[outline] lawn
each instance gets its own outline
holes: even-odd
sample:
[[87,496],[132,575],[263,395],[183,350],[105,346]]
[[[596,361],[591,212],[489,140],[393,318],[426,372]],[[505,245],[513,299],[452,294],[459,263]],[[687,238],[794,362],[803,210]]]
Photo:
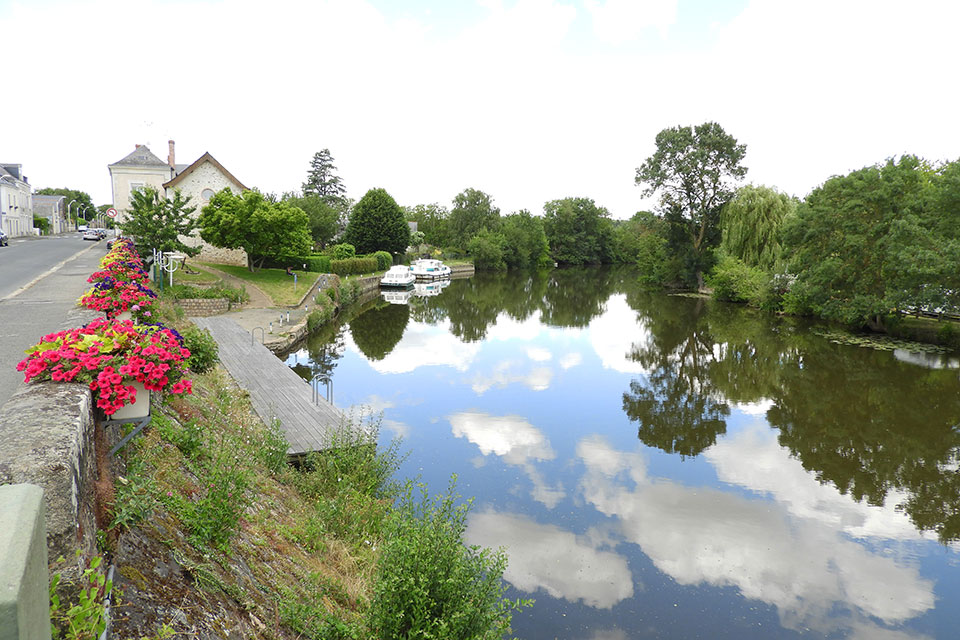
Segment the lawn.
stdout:
[[[174,284],[180,284],[196,285],[199,284],[216,284],[220,279],[220,277],[202,268],[197,263],[190,261],[187,266],[191,270],[199,273],[193,274],[185,273],[182,268],[178,269],[174,272]],[[165,282],[169,282],[169,274],[167,274]]]
[[288,275],[281,269],[264,269],[254,272],[248,271],[246,267],[230,265],[212,264],[210,266],[255,285],[273,300],[274,304],[280,306],[293,306],[298,304],[309,287],[315,282],[319,274],[299,271],[294,271],[298,276],[296,286],[294,290],[294,278]]

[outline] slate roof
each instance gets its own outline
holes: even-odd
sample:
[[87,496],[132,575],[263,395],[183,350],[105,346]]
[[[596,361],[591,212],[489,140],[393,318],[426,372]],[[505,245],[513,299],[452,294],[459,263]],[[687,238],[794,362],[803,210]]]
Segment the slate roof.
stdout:
[[140,145],[131,153],[119,161],[109,166],[156,166],[169,167],[168,163],[160,159],[152,153],[146,145]]

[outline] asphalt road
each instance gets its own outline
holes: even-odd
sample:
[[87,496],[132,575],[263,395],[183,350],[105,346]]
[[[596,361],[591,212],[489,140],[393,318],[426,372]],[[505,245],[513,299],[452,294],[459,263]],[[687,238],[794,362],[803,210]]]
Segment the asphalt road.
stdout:
[[0,408],[23,382],[23,375],[15,370],[15,366],[24,356],[24,350],[36,343],[41,336],[72,326],[79,326],[100,314],[77,308],[76,301],[89,286],[85,279],[97,269],[99,261],[106,252],[106,242],[83,241],[78,234],[41,238],[12,238],[9,247],[0,247]]

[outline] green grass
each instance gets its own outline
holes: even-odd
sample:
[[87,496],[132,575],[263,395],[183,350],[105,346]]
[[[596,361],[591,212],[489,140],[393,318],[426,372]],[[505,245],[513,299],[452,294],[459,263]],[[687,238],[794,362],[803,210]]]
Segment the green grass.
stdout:
[[210,266],[250,283],[257,287],[270,297],[275,305],[282,306],[296,306],[307,290],[316,280],[319,274],[294,271],[298,275],[296,289],[294,290],[294,279],[281,269],[264,269],[254,272],[248,271],[246,267],[219,264]]
[[[196,274],[189,274],[180,269],[174,272],[174,284],[188,284],[192,285],[201,284],[215,284],[221,279],[214,274],[200,267],[195,262],[191,262],[187,265],[190,270],[200,272]],[[169,276],[166,277],[165,284],[169,282]]]

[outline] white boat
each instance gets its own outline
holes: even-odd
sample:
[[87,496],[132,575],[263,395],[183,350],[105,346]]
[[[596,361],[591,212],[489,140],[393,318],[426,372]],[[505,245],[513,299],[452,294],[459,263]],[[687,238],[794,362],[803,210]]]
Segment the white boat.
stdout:
[[414,289],[410,288],[411,289],[389,289],[382,292],[381,294],[384,300],[385,301],[391,304],[408,304],[415,293]]
[[398,288],[403,289],[410,288],[414,285],[416,278],[411,268],[403,265],[397,265],[391,267],[380,280],[380,288]]
[[433,259],[418,259],[412,263],[410,268],[417,280],[429,280],[450,277],[452,272],[451,268],[439,260]]

